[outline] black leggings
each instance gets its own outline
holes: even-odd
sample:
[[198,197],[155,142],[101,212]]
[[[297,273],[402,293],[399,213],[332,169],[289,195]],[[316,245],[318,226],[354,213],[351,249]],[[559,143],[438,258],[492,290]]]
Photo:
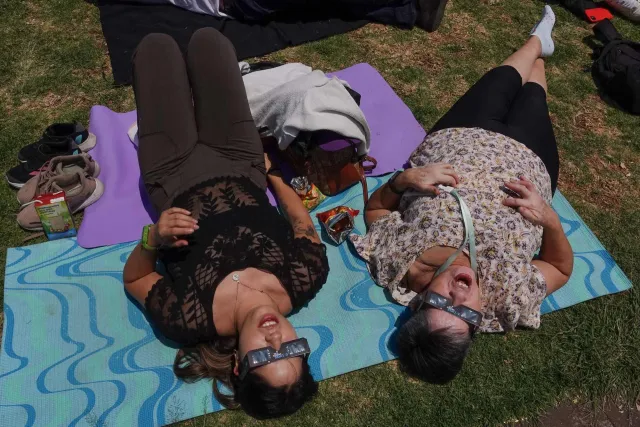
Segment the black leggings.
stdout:
[[237,56],[230,41],[214,28],[204,28],[195,32],[189,43],[186,58],[182,54],[175,40],[165,34],[149,34],[139,44],[133,58],[134,88],[137,108],[139,141],[138,156],[143,182],[153,205],[158,212],[169,208],[176,196],[202,181],[219,176],[246,176],[260,187],[266,189],[263,146],[252,117],[243,81],[237,63]]
[[529,82],[523,85],[521,75],[512,66],[500,66],[488,72],[462,96],[446,114],[435,124],[430,133],[443,129],[461,127],[476,127],[499,133],[511,138],[525,145],[541,158],[546,167],[551,179],[552,192],[556,189],[559,170],[559,160],[557,146],[548,110],[545,91],[539,84]]

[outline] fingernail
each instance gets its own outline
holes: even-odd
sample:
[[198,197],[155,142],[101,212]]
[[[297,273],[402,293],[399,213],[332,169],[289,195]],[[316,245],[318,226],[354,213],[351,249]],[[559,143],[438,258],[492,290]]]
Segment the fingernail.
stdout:
[[193,233],[195,230],[194,229],[190,229],[190,233]]
[[196,224],[194,227],[195,230],[198,230],[199,228],[198,224],[197,226]]

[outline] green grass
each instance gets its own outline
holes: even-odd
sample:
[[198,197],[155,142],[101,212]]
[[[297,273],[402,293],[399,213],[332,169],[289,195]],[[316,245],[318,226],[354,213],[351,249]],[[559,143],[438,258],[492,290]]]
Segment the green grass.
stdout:
[[[226,411],[182,423],[186,425],[290,425],[449,426],[490,425],[533,416],[568,398],[596,402],[607,397],[634,403],[640,392],[640,294],[636,290],[599,299],[543,317],[541,330],[484,336],[478,338],[460,376],[448,386],[432,386],[406,379],[391,362],[321,382],[319,396],[293,417],[268,423],[257,423],[239,412]],[[97,9],[81,0],[0,0],[0,165],[4,171],[13,166],[20,147],[37,139],[45,127],[54,121],[75,119],[86,122],[91,105],[102,104],[120,112],[135,108],[131,88],[114,88],[106,47],[101,34]],[[640,278],[640,120],[604,105],[597,96],[589,72],[591,50],[582,40],[591,33],[588,25],[556,6],[558,21],[555,33],[557,53],[547,61],[550,109],[561,152],[560,188],[633,282]],[[543,7],[541,1],[451,0],[440,32],[428,34],[418,30],[407,32],[372,24],[353,33],[275,53],[268,59],[303,62],[327,72],[361,62],[369,62],[381,72],[426,128],[433,124],[462,93],[487,70],[497,65],[520,45]],[[18,208],[13,190],[0,185],[0,229],[3,245],[0,262],[4,269],[5,247],[20,246],[27,235],[17,227],[14,215]],[[628,37],[640,41],[640,26],[616,18],[617,28]]]

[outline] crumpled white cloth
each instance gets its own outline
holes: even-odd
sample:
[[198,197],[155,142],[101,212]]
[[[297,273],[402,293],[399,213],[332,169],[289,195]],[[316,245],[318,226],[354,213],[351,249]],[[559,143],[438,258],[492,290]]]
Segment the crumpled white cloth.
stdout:
[[363,155],[368,153],[370,145],[370,129],[362,111],[345,87],[347,83],[335,77],[329,78],[323,72],[298,63],[293,63],[267,70],[254,72],[246,75],[243,78],[253,118],[258,128],[268,128],[270,132],[278,141],[279,149],[284,150],[293,142],[300,132],[325,130],[332,131],[347,138],[360,141],[357,146],[358,154]]

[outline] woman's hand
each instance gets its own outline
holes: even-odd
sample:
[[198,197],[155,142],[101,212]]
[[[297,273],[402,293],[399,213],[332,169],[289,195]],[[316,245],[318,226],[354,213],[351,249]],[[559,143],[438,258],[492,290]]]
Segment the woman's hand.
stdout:
[[509,182],[505,182],[505,186],[509,189],[519,194],[521,198],[508,197],[502,201],[504,205],[514,208],[526,219],[533,224],[546,227],[558,220],[557,215],[544,199],[541,197],[533,183],[521,176],[519,180],[513,180]]
[[164,211],[161,215],[158,221],[153,227],[152,233],[150,233],[150,245],[156,247],[161,245],[175,248],[187,246],[189,241],[181,237],[190,235],[199,228],[197,220],[191,217],[189,211],[175,207]]
[[273,172],[280,171],[280,167],[279,160],[277,156],[277,154],[273,154],[265,151],[264,156],[265,166],[265,170],[268,176],[271,176],[272,171]]
[[268,173],[272,166],[272,162],[270,157],[268,153],[266,152],[264,152],[264,156],[265,168]]
[[437,163],[425,166],[407,169],[400,175],[396,179],[393,184],[396,189],[400,191],[404,191],[411,189],[428,194],[438,195],[439,191],[436,185],[447,185],[455,188],[461,180],[451,165],[442,163]]

